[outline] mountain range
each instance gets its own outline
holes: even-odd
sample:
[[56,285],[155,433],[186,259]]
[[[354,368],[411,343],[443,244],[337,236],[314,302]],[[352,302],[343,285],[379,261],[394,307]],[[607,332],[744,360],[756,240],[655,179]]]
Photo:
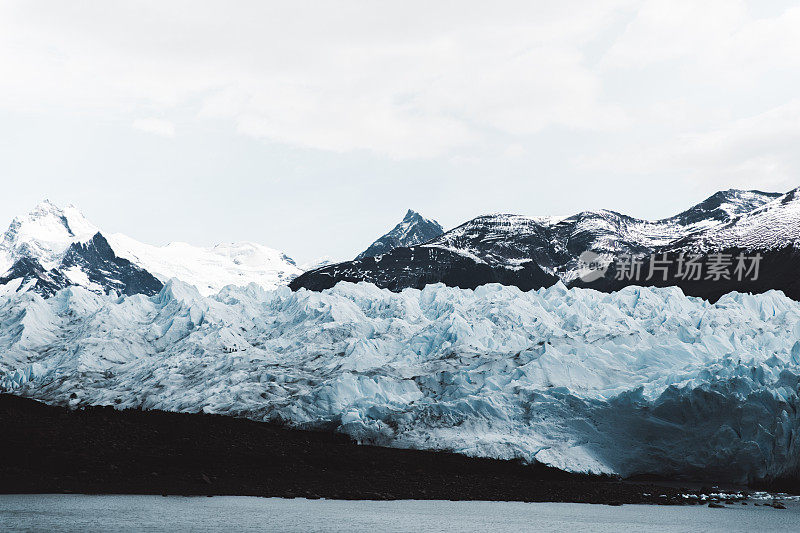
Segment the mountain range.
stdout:
[[[794,297],[800,297],[792,272],[796,270],[794,244],[800,237],[800,199],[794,189],[785,194],[731,189],[719,192],[675,216],[655,221],[643,220],[609,210],[586,211],[567,217],[533,217],[505,214],[479,216],[422,244],[397,248],[379,257],[365,257],[307,272],[292,281],[291,288],[319,290],[331,287],[340,281],[366,281],[395,291],[410,287],[420,288],[430,283],[439,282],[468,289],[492,282],[514,285],[525,290],[547,287],[560,280],[568,285],[589,286],[603,290],[615,290],[630,284],[649,285],[647,279],[616,281],[614,264],[621,256],[632,255],[647,261],[650,256],[663,253],[708,255],[715,253],[761,253],[764,266],[760,284],[741,285],[757,292],[770,289],[784,289]],[[695,295],[716,298],[738,286],[730,283],[683,283],[673,275],[668,284],[689,287]],[[589,251],[597,260],[611,265],[605,277],[588,283],[581,279],[584,267],[580,257]]]
[[[176,278],[195,286],[202,295],[207,296],[217,293],[226,285],[245,286],[252,282],[268,290],[285,285],[304,271],[318,269],[335,263],[327,256],[301,266],[283,252],[252,242],[221,243],[210,247],[200,247],[181,242],[172,242],[163,246],[147,245],[121,233],[104,234],[74,206],[59,207],[46,199],[28,213],[13,220],[0,243],[0,292],[31,290],[45,296],[51,296],[61,289],[70,286],[82,286],[97,293],[138,294],[156,294],[169,279]],[[435,221],[429,220],[409,209],[402,221],[390,231],[375,241],[360,257],[383,254],[397,247],[412,246],[443,234],[443,228]]]
[[[611,211],[590,211],[567,217],[481,216],[419,244],[430,221],[412,213],[381,242],[382,253],[302,272],[285,254],[247,242],[204,248],[181,244],[150,246],[121,235],[106,236],[75,209],[45,202],[12,222],[0,245],[0,391],[76,408],[94,405],[133,409],[215,413],[344,433],[358,442],[397,447],[447,450],[471,456],[522,460],[571,471],[628,476],[657,476],[741,484],[800,479],[800,312],[796,242],[800,235],[800,197],[795,190],[782,194],[728,189],[666,220],[645,221]],[[709,263],[716,254],[761,254],[761,278],[747,286],[730,280],[682,280],[673,267],[651,281],[617,279],[624,253],[643,258],[645,271],[653,254],[692,254]],[[604,268],[602,276],[590,279],[585,274],[587,253]],[[730,292],[744,288],[767,294],[752,295]],[[632,287],[636,283],[679,287]]]
[[[586,211],[565,217],[533,217],[511,214],[481,215],[445,232],[440,224],[410,209],[399,223],[351,261],[335,263],[323,260],[299,267],[287,254],[250,242],[225,243],[205,248],[177,242],[161,246],[148,245],[120,233],[106,234],[86,219],[74,205],[61,208],[46,200],[25,215],[15,218],[0,240],[0,292],[32,290],[49,297],[63,287],[79,285],[98,293],[155,295],[169,279],[176,278],[195,286],[203,297],[215,294],[227,285],[256,284],[268,290],[289,284],[292,289],[326,290],[341,281],[365,281],[394,291],[436,283],[471,289],[494,281],[528,290],[551,286],[560,280],[568,286],[589,287],[609,292],[631,285],[679,286],[688,294],[715,300],[729,291],[760,292],[778,288],[794,299],[800,299],[800,284],[794,275],[800,267],[800,254],[794,244],[800,239],[800,197],[797,188],[784,194],[733,189],[721,191],[682,212],[663,220],[647,221],[609,210]],[[755,280],[685,280],[675,265],[681,253],[698,255],[704,265],[719,253],[735,256],[759,254],[761,276]],[[650,257],[665,253],[673,262],[663,277],[632,279],[621,277],[621,256],[640,257],[643,273],[650,270]],[[601,275],[586,278],[586,253],[604,266]]]
[[157,293],[170,278],[178,278],[194,285],[204,295],[214,294],[227,284],[246,285],[252,282],[269,289],[285,284],[302,272],[291,258],[279,251],[251,242],[224,243],[211,247],[199,247],[177,242],[161,246],[145,244],[119,233],[106,236],[74,206],[59,207],[46,200],[28,213],[13,220],[0,243],[0,284],[5,286],[2,292],[30,290],[48,296],[67,286],[82,286],[98,293],[140,294],[151,295]]

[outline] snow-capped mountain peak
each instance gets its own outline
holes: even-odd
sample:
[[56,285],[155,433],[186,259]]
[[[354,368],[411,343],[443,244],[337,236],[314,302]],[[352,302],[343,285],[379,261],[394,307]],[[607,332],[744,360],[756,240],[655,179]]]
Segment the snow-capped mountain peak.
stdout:
[[441,235],[444,231],[442,227],[437,221],[424,218],[414,210],[409,209],[400,223],[373,243],[363,252],[357,258],[373,257],[387,253],[396,248],[412,246],[426,242]]
[[660,222],[673,222],[685,226],[690,226],[700,224],[711,225],[715,223],[725,223],[761,207],[767,203],[781,196],[781,193],[774,193],[752,190],[727,189],[716,193],[705,200],[685,211]]
[[268,289],[285,284],[302,272],[288,256],[277,250],[251,242],[225,243],[210,247],[199,247],[177,241],[165,246],[148,245],[121,234],[106,236],[72,204],[62,208],[45,199],[29,212],[14,219],[0,241],[0,284],[14,283],[15,290],[32,289],[47,296],[66,286],[79,285],[95,292],[139,293],[153,294],[173,277],[196,286],[203,295],[213,294],[226,285],[246,285],[253,282]]
[[701,250],[730,248],[735,246],[748,249],[769,250],[792,246],[800,240],[800,186],[782,195],[774,195],[774,199],[747,212],[736,215],[729,221],[701,235],[687,247]]
[[[569,217],[536,217],[508,214],[494,214],[480,216],[406,251],[400,250],[385,252],[381,261],[351,261],[308,272],[292,283],[293,288],[323,289],[334,285],[338,280],[364,280],[397,290],[407,287],[419,287],[439,281],[470,288],[493,280],[533,288],[553,281],[547,276],[556,276],[566,283],[574,283],[581,274],[581,254],[588,252],[605,260],[627,255],[643,257],[659,252],[693,249],[700,253],[738,246],[750,249],[770,249],[779,248],[800,238],[800,199],[795,210],[794,195],[730,189],[717,193],[673,217],[653,221],[640,219],[610,210],[583,211]],[[385,237],[402,230],[402,223]],[[538,267],[525,271],[532,263]]]
[[22,256],[37,260],[44,267],[48,269],[56,267],[64,254],[73,243],[89,242],[99,229],[86,219],[79,209],[71,205],[61,209],[47,199],[38,204],[27,214],[14,218],[4,235],[0,247],[0,271],[4,271],[11,267],[14,261]]

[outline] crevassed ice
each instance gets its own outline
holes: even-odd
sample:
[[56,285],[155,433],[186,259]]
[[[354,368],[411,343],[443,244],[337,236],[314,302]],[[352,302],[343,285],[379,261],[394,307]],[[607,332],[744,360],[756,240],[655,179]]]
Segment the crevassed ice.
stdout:
[[622,474],[651,473],[741,481],[794,474],[798,466],[798,388],[800,377],[800,304],[775,291],[755,296],[730,293],[715,304],[683,295],[678,288],[628,288],[613,294],[556,286],[531,292],[493,284],[470,291],[437,285],[395,293],[367,284],[342,283],[322,293],[229,286],[209,299],[187,284],[171,279],[157,296],[110,298],[73,286],[46,300],[35,294],[0,293],[0,388],[50,402],[76,406],[94,404],[227,414],[261,420],[284,420],[299,427],[332,427],[365,442],[392,446],[452,450],[471,455],[539,461],[568,470]]

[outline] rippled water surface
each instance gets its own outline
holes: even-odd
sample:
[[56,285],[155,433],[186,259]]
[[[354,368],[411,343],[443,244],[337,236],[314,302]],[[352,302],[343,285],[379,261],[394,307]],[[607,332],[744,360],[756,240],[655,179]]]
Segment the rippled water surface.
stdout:
[[430,532],[473,531],[509,532],[528,531],[652,531],[662,533],[682,531],[797,531],[800,523],[800,504],[788,501],[786,510],[750,505],[737,505],[719,509],[697,506],[678,507],[633,505],[618,507],[598,505],[555,503],[408,501],[356,501],[231,497],[191,497],[60,495],[0,495],[0,529],[7,531],[271,531],[338,531],[374,533],[380,531],[426,531]]

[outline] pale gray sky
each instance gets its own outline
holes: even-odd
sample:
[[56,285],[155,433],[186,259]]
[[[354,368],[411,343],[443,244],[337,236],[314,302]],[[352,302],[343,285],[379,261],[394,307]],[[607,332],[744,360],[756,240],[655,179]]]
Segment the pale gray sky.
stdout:
[[122,232],[153,245],[178,240],[199,244],[250,239],[283,250],[301,262],[320,256],[353,257],[412,208],[450,228],[481,213],[501,211],[532,215],[570,214],[585,209],[610,208],[648,219],[669,216],[717,190],[733,187],[783,191],[800,184],[800,3],[722,1],[460,2],[210,2],[202,1],[50,2],[5,0],[0,7],[0,224],[46,197],[57,203],[73,203],[106,232]]

